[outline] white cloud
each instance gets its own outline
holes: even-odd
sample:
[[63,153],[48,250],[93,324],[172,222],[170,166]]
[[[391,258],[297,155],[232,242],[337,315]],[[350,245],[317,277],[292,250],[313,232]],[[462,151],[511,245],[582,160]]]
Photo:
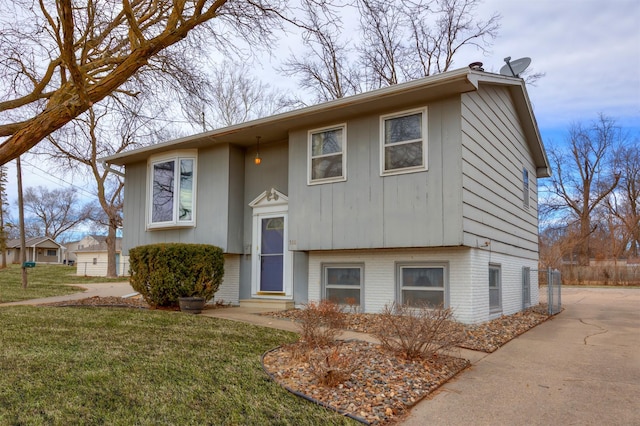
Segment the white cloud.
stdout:
[[[599,0],[532,0],[526,1],[486,0],[480,10],[485,16],[494,11],[502,15],[500,36],[494,43],[492,57],[482,59],[487,70],[498,70],[503,64],[503,57],[510,56],[514,59],[524,56],[532,57],[532,69],[547,74],[536,85],[528,88],[542,133],[563,128],[576,121],[590,122],[601,112],[617,120],[619,124],[640,133],[640,2],[628,0],[611,0],[605,3]],[[458,67],[467,63],[458,61]]]

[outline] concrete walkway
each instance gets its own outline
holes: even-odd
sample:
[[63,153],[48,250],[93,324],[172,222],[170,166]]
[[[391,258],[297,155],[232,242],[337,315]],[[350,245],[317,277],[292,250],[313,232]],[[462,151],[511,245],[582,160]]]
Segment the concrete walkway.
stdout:
[[495,352],[474,363],[472,367],[442,387],[431,399],[420,402],[402,424],[406,426],[443,425],[640,425],[640,293],[640,289],[585,289],[564,287],[562,291],[562,300],[565,310],[553,319],[542,324],[510,342]]
[[82,292],[59,296],[37,299],[33,299],[14,302],[2,303],[0,306],[25,305],[35,305],[82,299],[96,296],[105,297],[115,296],[116,297],[121,297],[130,294],[134,292],[128,281],[126,282],[98,283],[92,284],[71,284],[71,286],[79,287],[79,291],[85,289]]
[[[446,384],[429,399],[425,399],[415,406],[401,424],[405,426],[442,425],[640,425],[640,306],[640,289],[564,288],[562,295],[564,312],[510,342],[492,354],[463,350],[460,355],[470,360],[473,366]],[[298,332],[295,322],[259,315],[259,310],[233,307],[205,311],[203,315]],[[79,299],[95,296],[123,296],[133,292],[132,288],[126,283],[85,284],[86,292],[63,296],[9,303],[4,305],[37,304]],[[370,336],[361,333],[345,332],[342,337],[370,340]]]

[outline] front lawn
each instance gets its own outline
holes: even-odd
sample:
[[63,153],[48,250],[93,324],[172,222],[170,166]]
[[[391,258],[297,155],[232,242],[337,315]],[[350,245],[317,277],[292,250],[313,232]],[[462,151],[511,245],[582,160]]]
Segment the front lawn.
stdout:
[[298,339],[295,334],[241,323],[172,312],[108,308],[66,308],[17,306],[0,308],[0,424],[74,424],[155,425],[159,424],[268,425],[355,424],[354,422],[290,394],[269,379],[261,368],[260,357],[266,350]]
[[76,276],[76,268],[65,265],[53,264],[37,264],[35,268],[27,268],[28,284],[27,290],[22,288],[21,267],[17,264],[12,264],[4,269],[0,269],[0,303],[4,303],[76,293],[81,291],[78,287],[65,284],[81,284],[128,281],[128,277],[109,278]]

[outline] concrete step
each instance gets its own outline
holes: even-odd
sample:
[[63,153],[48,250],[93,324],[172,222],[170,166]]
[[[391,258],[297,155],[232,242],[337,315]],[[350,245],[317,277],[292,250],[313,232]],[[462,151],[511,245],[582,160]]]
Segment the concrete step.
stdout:
[[261,310],[270,311],[285,310],[294,308],[294,302],[291,300],[269,299],[241,299],[240,302],[240,307],[245,308],[259,309]]

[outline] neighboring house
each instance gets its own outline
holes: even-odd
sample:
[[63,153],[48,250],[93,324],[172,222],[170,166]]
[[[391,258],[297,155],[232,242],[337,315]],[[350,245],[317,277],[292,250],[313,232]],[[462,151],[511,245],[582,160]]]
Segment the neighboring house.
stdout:
[[[25,240],[26,257],[26,261],[40,263],[62,263],[62,254],[64,247],[47,237],[34,237]],[[7,241],[7,263],[21,263],[21,258],[20,252],[21,250],[21,244],[20,239],[16,239]]]
[[482,322],[538,302],[537,270],[538,258],[537,179],[550,176],[550,169],[523,80],[465,68],[285,113],[105,157],[107,165],[125,165],[124,252],[135,246],[165,242],[213,243],[225,251],[225,279],[215,298],[243,305],[265,300],[285,307],[325,298],[355,303],[365,312],[377,312],[392,301],[414,305],[422,301],[453,307],[455,317],[466,323]]
[[[75,263],[77,270],[77,275],[82,276],[107,276],[107,271],[108,257],[106,240],[106,236],[100,236],[94,235],[83,238],[81,247],[75,250],[74,254],[76,258]],[[129,256],[122,256],[122,238],[116,238],[116,274],[120,276],[129,274]]]
[[75,252],[81,249],[99,244],[105,240],[107,236],[93,235],[85,235],[81,240],[77,241],[73,241],[65,243],[66,250],[65,250],[63,263],[74,265],[77,259]]

